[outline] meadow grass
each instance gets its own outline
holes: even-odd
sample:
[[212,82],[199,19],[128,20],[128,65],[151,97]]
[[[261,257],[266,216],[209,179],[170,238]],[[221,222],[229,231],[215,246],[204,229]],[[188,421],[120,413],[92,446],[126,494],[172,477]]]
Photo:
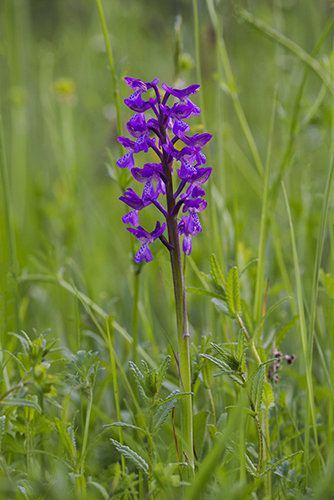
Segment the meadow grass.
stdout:
[[[333,14],[331,2],[304,0],[249,1],[203,0],[165,2],[121,1],[3,0],[0,9],[0,498],[13,499],[228,499],[334,498],[334,388],[334,238],[332,189],[334,168],[334,109]],[[168,252],[159,241],[152,246],[153,261],[143,265],[132,260],[139,246],[122,225],[124,208],[118,199],[128,186],[128,175],[114,164],[124,153],[117,139],[131,115],[122,102],[130,94],[123,77],[128,76],[183,87],[200,82],[201,92],[194,98],[203,113],[190,121],[191,132],[210,132],[214,137],[206,147],[207,165],[214,169],[207,185],[208,209],[200,214],[203,230],[193,241],[193,253],[182,262],[185,278],[190,338],[194,473],[188,473],[192,459],[181,452],[190,445],[184,435],[184,409],[191,399],[180,388],[177,357],[178,348],[173,283]],[[151,228],[150,213],[141,214],[141,224]],[[152,160],[138,154],[138,166]]]

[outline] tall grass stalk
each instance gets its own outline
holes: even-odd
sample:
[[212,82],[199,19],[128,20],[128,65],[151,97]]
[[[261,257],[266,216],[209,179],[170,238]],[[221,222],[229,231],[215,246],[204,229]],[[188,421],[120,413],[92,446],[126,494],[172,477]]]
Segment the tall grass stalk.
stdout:
[[[204,130],[208,130],[206,120],[206,109],[204,95],[204,90],[202,84],[201,59],[200,54],[200,33],[199,28],[198,7],[197,0],[193,0],[194,31],[195,43],[196,76],[198,82],[201,86],[202,90],[200,96],[201,116]],[[218,259],[224,269],[224,257],[222,249],[221,236],[221,228],[218,221],[217,208],[217,204],[213,188],[211,187],[208,200],[210,208],[211,230],[211,246],[213,251],[214,247],[218,253]],[[208,164],[212,164],[210,148],[207,145],[208,153]],[[221,151],[221,145],[222,137],[218,137],[219,150]],[[219,116],[221,112],[219,107],[216,108]],[[219,177],[219,172],[215,174]],[[222,166],[219,162],[220,168]]]
[[258,257],[255,292],[253,316],[256,324],[260,321],[263,295],[263,280],[265,261],[265,247],[267,238],[268,216],[269,195],[270,189],[269,183],[270,177],[270,170],[272,147],[274,124],[276,110],[276,106],[277,88],[275,92],[270,121],[267,154],[263,182],[263,191],[260,230],[259,246],[258,251]]
[[[317,242],[316,252],[314,264],[312,290],[311,294],[310,313],[309,338],[309,343],[311,350],[310,362],[312,367],[313,355],[312,357],[313,347],[313,341],[315,333],[315,328],[316,312],[319,283],[319,276],[323,251],[324,242],[330,204],[330,199],[333,187],[334,167],[334,97],[332,100],[332,116],[331,139],[330,153],[328,173],[326,183],[323,201],[322,211]],[[332,63],[332,73],[334,77],[334,66]]]
[[[110,357],[111,369],[112,374],[114,395],[116,410],[117,419],[120,423],[121,419],[121,415],[118,384],[116,365],[115,360],[114,349],[112,343],[111,333],[110,328],[110,322],[109,317],[106,321],[106,329],[108,341],[108,345]],[[123,443],[123,432],[121,427],[119,427],[119,440],[122,445]],[[123,473],[125,470],[125,460],[123,455],[121,455],[121,461]]]
[[300,330],[303,355],[304,368],[305,368],[307,384],[307,393],[305,415],[304,463],[307,477],[309,473],[310,445],[310,415],[312,421],[314,438],[315,440],[317,452],[320,456],[318,441],[318,437],[315,406],[310,354],[311,351],[308,339],[306,321],[305,316],[303,291],[301,282],[297,250],[294,229],[287,193],[283,181],[282,182],[282,187],[288,215],[289,224],[295,275],[298,310],[300,317]]
[[[14,228],[14,221],[12,208],[10,188],[6,155],[1,108],[1,100],[0,103],[0,176],[2,184],[2,188],[4,207],[7,238],[10,268],[10,273],[14,280],[14,287],[16,286],[17,270],[18,265],[15,235]],[[19,307],[19,301],[15,287],[13,293],[14,297],[15,317],[17,331],[20,331]]]
[[253,157],[255,165],[261,178],[263,176],[264,168],[257,147],[246,118],[241,104],[239,98],[236,85],[235,78],[233,74],[229,58],[224,39],[218,31],[220,25],[214,5],[213,0],[207,0],[208,8],[212,24],[215,30],[216,34],[219,34],[219,42],[218,42],[221,61],[226,75],[226,82],[222,81],[220,82],[221,88],[227,90],[231,96],[235,109],[238,118],[244,134]]
[[[116,109],[117,117],[117,123],[118,135],[123,136],[122,129],[121,108],[118,77],[115,70],[114,59],[107,26],[104,12],[101,0],[96,0],[96,3],[100,19],[101,24],[106,47],[110,70],[112,79],[113,87],[113,91]],[[120,143],[119,146],[120,156],[123,156],[123,147]]]

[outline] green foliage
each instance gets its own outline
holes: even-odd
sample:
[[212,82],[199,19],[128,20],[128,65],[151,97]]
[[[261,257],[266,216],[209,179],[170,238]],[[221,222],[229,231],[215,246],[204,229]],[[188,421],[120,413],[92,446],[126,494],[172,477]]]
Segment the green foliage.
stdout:
[[264,382],[265,370],[265,366],[262,365],[261,367],[253,378],[252,389],[252,391],[251,395],[254,406],[255,412],[258,412],[257,413],[261,410],[263,398]]
[[[106,16],[106,37],[113,51],[114,69],[110,66],[95,2],[8,0],[0,4],[0,216],[0,498],[11,500],[117,499],[182,500],[331,498],[333,489],[334,361],[334,288],[333,215],[330,209],[333,183],[332,104],[334,94],[331,2],[269,2],[253,1],[246,12],[242,0],[194,2],[101,2]],[[207,186],[208,208],[199,215],[203,230],[193,240],[192,253],[184,262],[192,355],[191,394],[194,411],[194,447],[197,458],[194,480],[185,477],[186,457],[178,455],[177,447],[182,441],[181,409],[185,394],[180,392],[169,254],[157,241],[153,262],[144,267],[133,264],[133,248],[121,219],[125,212],[118,199],[132,183],[132,173],[115,165],[121,155],[117,129],[131,117],[124,108],[117,118],[117,104],[132,92],[123,81],[125,75],[149,81],[156,77],[172,86],[202,83],[201,91],[193,98],[203,112],[190,120],[189,136],[208,130],[214,136],[205,152],[212,173]],[[139,214],[140,225],[151,231],[158,215],[153,204]],[[197,9],[200,22],[196,33],[193,16]],[[142,168],[142,154],[135,155],[136,167]],[[282,180],[286,190],[286,207],[282,201]],[[261,67],[254,66],[254,53],[261,62]]]
[[141,457],[127,446],[122,445],[118,442],[112,439],[111,440],[111,441],[113,445],[119,453],[120,453],[134,465],[137,469],[143,471],[147,476],[148,472],[148,465],[142,457]]
[[236,267],[232,267],[228,274],[226,285],[226,299],[229,313],[231,317],[236,318],[241,313],[240,294],[238,273],[238,269]]

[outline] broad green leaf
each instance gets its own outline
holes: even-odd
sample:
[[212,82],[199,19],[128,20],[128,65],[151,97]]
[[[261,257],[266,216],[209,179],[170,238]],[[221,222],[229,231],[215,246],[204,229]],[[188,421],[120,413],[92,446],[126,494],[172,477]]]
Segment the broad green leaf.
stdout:
[[149,468],[148,465],[145,460],[130,448],[127,446],[123,445],[117,441],[113,439],[111,439],[111,441],[113,445],[119,453],[120,453],[134,465],[137,469],[143,471],[147,476]]
[[262,364],[260,368],[254,377],[253,381],[252,390],[252,399],[254,406],[256,412],[259,412],[261,408],[263,395],[264,380],[265,372],[265,366]]
[[299,318],[299,314],[297,314],[277,333],[275,338],[276,348],[278,348],[285,337],[286,335]]
[[194,445],[197,457],[199,460],[204,442],[207,422],[209,415],[209,411],[204,410],[195,414],[193,418]]
[[177,401],[176,399],[172,399],[161,406],[158,409],[153,418],[153,429],[152,434],[154,435],[158,433],[162,427],[170,412],[171,412]]
[[225,301],[216,298],[212,298],[211,301],[216,307],[226,315],[229,316],[231,316],[227,305]]
[[240,295],[239,284],[238,271],[237,267],[232,267],[229,272],[226,284],[226,298],[229,314],[234,318],[241,314]]
[[272,387],[270,383],[265,380],[264,383],[263,398],[263,402],[265,406],[267,409],[273,406],[274,406],[274,395]]
[[166,375],[171,359],[171,356],[169,355],[167,356],[166,356],[160,367],[158,372],[157,385],[157,392],[158,394],[160,390],[164,379]]
[[244,330],[242,328],[239,333],[238,339],[238,343],[237,348],[236,357],[238,361],[241,361],[245,351],[245,346],[246,346]]

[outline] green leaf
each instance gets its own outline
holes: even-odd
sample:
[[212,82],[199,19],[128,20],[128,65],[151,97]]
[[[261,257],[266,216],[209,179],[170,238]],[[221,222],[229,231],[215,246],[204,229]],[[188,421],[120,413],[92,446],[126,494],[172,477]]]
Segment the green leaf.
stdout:
[[259,259],[258,258],[254,258],[256,259],[251,260],[242,270],[239,274],[239,280],[241,277],[247,270],[255,265],[257,265]]
[[176,399],[172,399],[161,406],[158,409],[153,418],[153,428],[152,435],[154,435],[158,433],[162,427],[170,412],[171,412],[177,401]]
[[299,314],[297,314],[276,334],[275,342],[276,342],[277,349],[289,331],[299,318]]
[[239,284],[238,271],[237,267],[232,267],[229,272],[226,285],[226,297],[229,314],[234,318],[241,314],[240,295]]
[[214,297],[211,301],[216,307],[226,315],[230,317],[230,313],[227,305],[226,302],[223,301],[219,299],[215,298]]
[[263,367],[268,364],[277,361],[277,358],[270,358],[270,359],[265,361],[259,365],[249,377],[247,381],[246,380],[246,384],[250,384],[249,383],[262,368]]
[[148,434],[150,434],[146,430],[134,425],[125,423],[126,422],[115,422],[111,424],[104,425],[104,428],[117,427],[123,427],[133,429],[137,431],[141,432],[147,435]]
[[275,399],[274,401],[274,395],[272,387],[270,383],[265,380],[264,383],[263,398],[263,402],[267,409],[273,406],[274,406]]
[[41,408],[38,403],[33,400],[30,400],[22,398],[8,398],[10,399],[5,399],[0,401],[1,406],[2,405],[16,407],[22,406],[25,407],[31,407],[35,409],[41,414],[42,412]]
[[256,412],[259,412],[261,408],[263,395],[264,380],[265,372],[265,366],[262,364],[260,368],[254,377],[253,381],[252,390],[252,399],[255,409]]
[[263,323],[272,312],[280,305],[284,302],[291,299],[291,297],[286,297],[279,301],[271,307],[269,309],[261,318],[255,329],[254,336],[255,338],[257,335],[260,331]]
[[193,418],[194,445],[197,457],[200,457],[205,438],[206,426],[210,411],[204,410],[195,414]]
[[270,471],[274,469],[279,465],[284,462],[292,458],[301,453],[305,453],[301,450],[299,451],[294,453],[285,457],[284,457],[270,467],[266,469],[263,473],[259,474],[258,478],[259,477],[263,476],[266,474]]
[[110,499],[110,496],[106,489],[100,484],[96,482],[92,481],[89,477],[88,482],[88,484],[91,485],[97,489],[101,493],[102,497],[106,500]]
[[54,420],[56,426],[59,433],[62,444],[71,460],[75,460],[76,458],[76,451],[73,445],[72,441],[69,436],[65,425],[63,421],[56,417]]
[[218,299],[223,299],[225,296],[221,294],[199,288],[193,287],[187,287],[186,290],[186,292],[195,294],[207,296],[212,297]]
[[164,379],[166,375],[171,359],[171,357],[169,354],[164,360],[161,365],[158,372],[157,385],[157,392],[158,394],[160,390]]
[[146,406],[150,406],[150,401],[146,394],[145,389],[145,381],[144,377],[142,373],[139,369],[136,364],[131,361],[129,361],[129,366],[135,378],[136,383]]
[[236,357],[238,361],[242,361],[241,360],[244,354],[246,345],[245,340],[245,336],[244,331],[242,328],[239,333],[238,339],[238,343],[237,348]]
[[212,276],[213,276],[217,284],[221,285],[224,289],[225,287],[225,283],[224,279],[223,274],[218,263],[218,261],[215,255],[216,254],[212,254],[210,258],[212,272]]
[[254,328],[254,324],[252,315],[248,303],[242,298],[240,298],[243,315],[247,329],[247,330],[252,338]]
[[200,355],[206,359],[207,359],[217,365],[221,370],[227,374],[231,372],[235,373],[235,370],[231,370],[227,363],[213,356],[207,354],[201,353]]
[[185,396],[186,395],[193,395],[193,392],[186,392],[180,393],[179,390],[175,390],[167,397],[163,400],[158,401],[154,404],[157,406],[161,406],[168,402],[173,400],[175,399],[179,399]]
[[148,474],[149,469],[148,465],[145,460],[130,448],[127,446],[123,445],[117,441],[113,439],[111,439],[111,441],[113,445],[119,453],[120,453],[134,465],[137,469],[143,471],[147,476]]

